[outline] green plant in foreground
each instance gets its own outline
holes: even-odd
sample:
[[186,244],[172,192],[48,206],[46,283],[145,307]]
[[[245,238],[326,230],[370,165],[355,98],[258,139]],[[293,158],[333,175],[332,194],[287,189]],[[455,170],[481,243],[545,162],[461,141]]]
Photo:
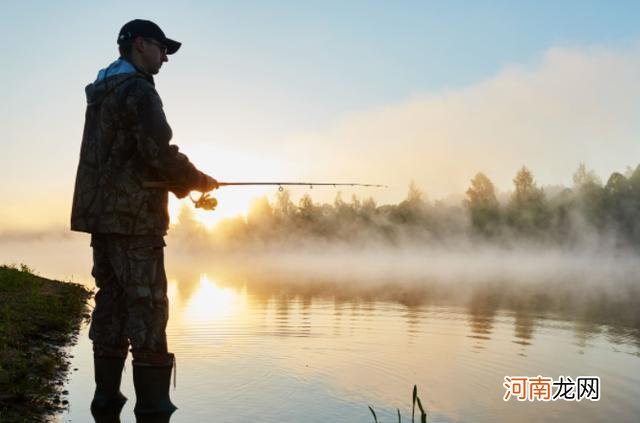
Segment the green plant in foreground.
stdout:
[[[421,414],[420,419],[420,423],[427,423],[427,415],[423,407],[420,399],[417,394],[417,385],[414,385],[413,392],[412,413],[412,417],[411,422],[414,423],[415,421],[415,406],[417,402],[417,404]],[[372,414],[374,419],[374,423],[382,423],[378,419],[376,414],[374,410],[370,405],[368,407]],[[399,409],[396,409],[398,417],[398,422],[401,423],[402,419]]]

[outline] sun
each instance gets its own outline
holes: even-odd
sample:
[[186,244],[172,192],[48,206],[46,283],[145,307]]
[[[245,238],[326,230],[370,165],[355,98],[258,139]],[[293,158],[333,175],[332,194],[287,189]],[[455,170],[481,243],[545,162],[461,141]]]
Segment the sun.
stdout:
[[[241,188],[223,188],[210,194],[217,199],[218,203],[217,207],[212,211],[197,209],[188,197],[180,200],[172,196],[169,201],[170,222],[175,225],[178,221],[178,216],[181,208],[185,205],[193,209],[195,218],[206,227],[211,230],[221,219],[239,216],[246,216],[252,201],[259,197],[270,194],[275,189],[262,187],[258,188],[243,187]],[[193,191],[192,195],[194,199],[198,198],[200,193]]]
[[[290,175],[282,171],[287,168],[280,157],[259,152],[228,148],[223,146],[205,142],[198,142],[194,141],[185,144],[185,150],[196,159],[196,164],[198,168],[214,177],[219,181],[234,182],[260,182],[292,179]],[[214,211],[207,211],[199,209],[194,209],[194,213],[197,220],[208,228],[215,226],[220,220],[247,214],[253,200],[264,195],[272,197],[277,190],[277,186],[228,186],[209,193],[218,200],[218,205]],[[171,195],[169,202],[170,223],[175,224],[181,208],[185,203],[193,207],[188,197],[180,200]],[[195,199],[201,194],[193,190],[192,194]]]

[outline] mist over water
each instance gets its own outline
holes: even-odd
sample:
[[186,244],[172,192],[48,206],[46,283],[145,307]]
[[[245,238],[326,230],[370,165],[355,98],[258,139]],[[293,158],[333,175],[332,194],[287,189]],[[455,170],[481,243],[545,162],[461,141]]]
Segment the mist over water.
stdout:
[[505,308],[543,312],[561,313],[564,318],[593,320],[638,326],[640,322],[636,306],[640,298],[636,276],[640,268],[637,258],[632,254],[621,252],[542,250],[523,249],[509,250],[489,247],[466,251],[414,246],[410,248],[380,248],[353,250],[346,247],[308,249],[293,251],[234,253],[229,255],[198,253],[187,254],[179,249],[168,255],[175,269],[186,268],[208,269],[209,274],[217,274],[216,269],[224,269],[225,280],[243,282],[296,292],[311,292],[322,297],[366,298],[412,305],[434,304],[479,305],[495,309]]
[[[206,273],[226,285],[237,287],[247,285],[257,289],[308,295],[320,298],[371,299],[407,305],[443,304],[546,313],[572,320],[583,320],[640,327],[640,312],[637,306],[640,302],[640,261],[635,250],[593,245],[576,248],[542,245],[518,246],[498,246],[487,243],[464,241],[435,244],[410,242],[394,246],[377,243],[351,245],[347,242],[308,241],[300,245],[282,245],[268,248],[261,244],[225,250],[214,244],[204,244],[200,238],[188,238],[179,225],[169,232],[165,251],[168,276],[184,283]],[[82,234],[42,234],[36,237],[12,237],[0,239],[0,255],[5,263],[26,263],[44,276],[79,282],[92,287],[90,237]]]

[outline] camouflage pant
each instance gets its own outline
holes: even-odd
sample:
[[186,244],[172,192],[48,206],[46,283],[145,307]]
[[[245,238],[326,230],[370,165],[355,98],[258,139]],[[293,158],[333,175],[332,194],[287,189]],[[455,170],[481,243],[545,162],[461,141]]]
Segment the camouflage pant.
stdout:
[[93,312],[89,335],[94,344],[94,353],[99,356],[123,357],[127,355],[127,350],[130,344],[134,357],[146,354],[167,354],[166,328],[168,317],[167,281],[164,266],[163,249],[165,245],[162,236],[128,236],[112,234],[92,234],[91,244],[93,251],[93,267],[92,274],[95,279],[98,291],[95,297],[95,308]]

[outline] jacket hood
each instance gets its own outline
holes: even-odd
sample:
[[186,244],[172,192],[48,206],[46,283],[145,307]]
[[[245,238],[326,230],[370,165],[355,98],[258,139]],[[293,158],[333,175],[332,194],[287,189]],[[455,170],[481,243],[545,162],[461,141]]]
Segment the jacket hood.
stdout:
[[98,72],[96,80],[92,83],[86,86],[85,90],[88,106],[100,104],[105,97],[109,94],[121,83],[133,76],[137,74],[147,75],[142,72],[129,62],[123,59],[118,59],[105,68]]
[[101,69],[98,74],[94,83],[105,80],[110,76],[135,73],[137,70],[133,64],[126,60],[121,58],[111,63],[107,68]]

